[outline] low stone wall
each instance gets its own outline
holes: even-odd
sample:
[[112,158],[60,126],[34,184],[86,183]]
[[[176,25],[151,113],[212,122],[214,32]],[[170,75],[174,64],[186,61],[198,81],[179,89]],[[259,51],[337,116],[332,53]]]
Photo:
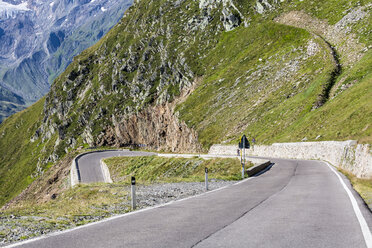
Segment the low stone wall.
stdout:
[[100,160],[100,164],[104,180],[105,183],[113,183],[112,179],[111,179],[109,170],[107,164],[102,160]]
[[79,178],[79,174],[76,164],[75,159],[74,159],[71,164],[70,175],[70,181],[71,187],[73,187],[78,184],[80,183]]
[[[226,154],[210,153],[208,154],[158,154],[159,157],[176,158],[193,158],[197,157],[205,159],[224,158],[235,158],[240,160],[240,156],[230,154]],[[259,165],[265,163],[270,162],[269,160],[265,159],[251,158],[247,158],[246,160],[253,163],[255,165]],[[235,152],[236,150],[238,148],[235,148]]]
[[[277,158],[300,159],[311,159],[327,161],[335,166],[342,168],[352,173],[358,177],[367,178],[372,177],[372,153],[370,145],[358,145],[356,141],[325,141],[321,142],[310,142],[288,143],[275,143],[269,146],[254,146],[254,148],[248,149],[246,150],[246,154],[250,156],[256,156]],[[236,155],[238,147],[232,145],[228,146],[222,145],[213,145],[210,149],[209,154],[228,155]]]
[[357,145],[355,146],[347,147],[344,158],[341,162],[340,167],[355,174],[356,176],[366,178],[371,178],[372,176],[372,149],[371,145]]

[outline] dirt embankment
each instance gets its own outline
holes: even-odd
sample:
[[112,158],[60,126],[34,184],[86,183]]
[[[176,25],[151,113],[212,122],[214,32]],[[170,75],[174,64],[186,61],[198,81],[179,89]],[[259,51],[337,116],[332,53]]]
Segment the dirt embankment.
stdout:
[[4,210],[12,207],[21,206],[25,204],[29,205],[32,204],[37,204],[44,203],[56,198],[62,192],[70,187],[69,179],[71,162],[78,153],[70,153],[65,157],[53,166],[37,179],[27,187],[24,191],[2,207],[1,210]]

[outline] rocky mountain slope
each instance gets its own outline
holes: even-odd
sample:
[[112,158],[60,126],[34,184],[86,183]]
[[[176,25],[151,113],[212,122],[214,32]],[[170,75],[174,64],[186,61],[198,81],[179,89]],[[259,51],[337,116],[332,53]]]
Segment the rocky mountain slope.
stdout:
[[[367,1],[334,0],[330,1],[206,0],[193,1],[189,0],[167,1],[138,0],[125,14],[119,23],[95,45],[81,53],[55,81],[48,95],[26,110],[7,119],[0,127],[0,203],[4,203],[16,195],[68,153],[74,151],[80,146],[120,146],[145,144],[152,149],[188,152],[206,150],[212,143],[236,143],[242,133],[254,136],[260,144],[281,141],[357,139],[361,142],[372,142],[372,92],[371,11],[372,5]],[[16,185],[10,182],[15,179],[19,181]]]
[[[40,1],[30,0],[26,1],[16,0],[5,0],[0,2],[0,122],[5,118],[39,99],[48,92],[50,85],[54,78],[62,72],[71,61],[74,56],[95,43],[121,18],[126,8],[132,4],[132,0],[98,0],[94,1],[86,0],[71,1],[57,0]],[[19,99],[13,102],[13,98]]]

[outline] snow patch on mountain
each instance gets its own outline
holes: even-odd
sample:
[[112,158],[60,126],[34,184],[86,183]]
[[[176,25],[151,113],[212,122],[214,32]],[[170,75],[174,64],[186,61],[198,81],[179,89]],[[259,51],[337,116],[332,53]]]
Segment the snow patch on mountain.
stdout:
[[0,1],[0,19],[6,19],[15,17],[18,13],[23,12],[32,11],[26,6],[28,5],[27,2],[23,2],[17,5],[9,4],[11,3],[4,2],[1,0]]

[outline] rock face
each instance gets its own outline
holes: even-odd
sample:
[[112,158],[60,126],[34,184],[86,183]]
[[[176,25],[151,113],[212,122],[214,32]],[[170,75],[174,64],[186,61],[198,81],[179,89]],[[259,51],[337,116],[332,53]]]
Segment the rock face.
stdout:
[[97,145],[102,146],[102,145],[121,146],[135,144],[139,145],[144,144],[149,147],[159,150],[169,150],[173,152],[193,152],[202,150],[200,145],[199,145],[196,132],[188,127],[184,122],[180,122],[175,114],[172,105],[167,103],[166,104],[150,107],[142,111],[123,120],[115,121],[113,127],[109,126],[102,134],[98,136]]
[[[122,0],[70,1],[56,0],[40,1],[30,0],[26,1],[14,0],[0,1],[0,85],[1,91],[8,91],[16,97],[21,98],[22,102],[10,102],[22,106],[34,102],[47,93],[51,82],[61,73],[76,55],[96,42],[121,18],[125,10],[132,4],[132,0]],[[7,105],[0,110],[0,121],[18,109],[8,103],[4,95],[0,93],[0,105]]]

